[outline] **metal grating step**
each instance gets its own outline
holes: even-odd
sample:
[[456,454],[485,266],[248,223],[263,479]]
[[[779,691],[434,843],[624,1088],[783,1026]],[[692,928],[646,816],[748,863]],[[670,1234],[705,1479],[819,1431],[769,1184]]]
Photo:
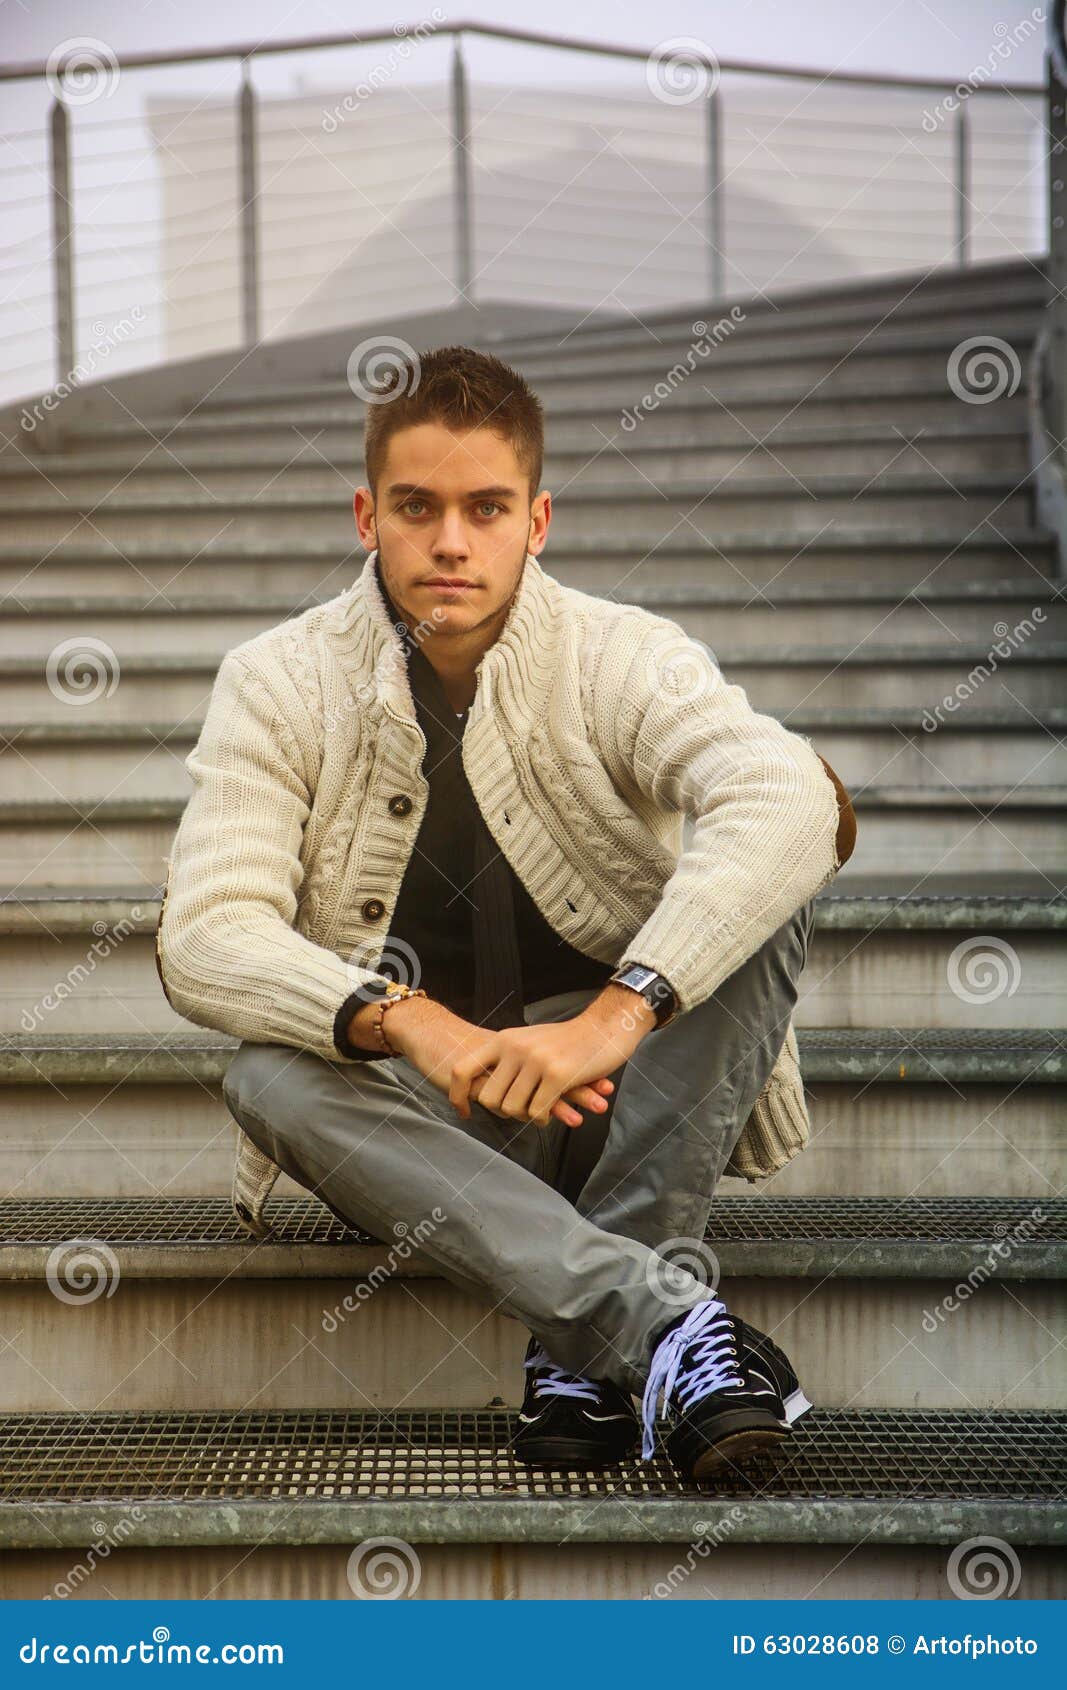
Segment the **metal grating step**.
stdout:
[[[998,1198],[776,1198],[752,1196],[715,1199],[705,1237],[724,1274],[761,1276],[910,1277],[970,1273],[1014,1279],[1067,1277],[1067,1201]],[[359,1228],[347,1227],[314,1197],[277,1198],[266,1207],[271,1237],[253,1242],[234,1219],[228,1197],[7,1199],[0,1201],[0,1278],[44,1278],[54,1250],[77,1239],[105,1242],[115,1261],[101,1256],[101,1269],[134,1277],[212,1277],[328,1276],[369,1271],[387,1246]],[[433,1272],[432,1260],[413,1258],[393,1271]]]
[[748,1471],[699,1482],[681,1480],[660,1450],[648,1464],[631,1459],[603,1471],[530,1467],[513,1458],[514,1412],[488,1409],[464,1411],[48,1414],[0,1417],[0,1545],[49,1546],[116,1504],[140,1522],[129,1541],[265,1541],[330,1541],[374,1527],[414,1540],[525,1541],[566,1538],[662,1541],[683,1539],[730,1502],[731,1525],[741,1539],[956,1541],[963,1525],[998,1524],[1018,1543],[1063,1541],[1067,1516],[1059,1500],[1067,1486],[1067,1416],[1037,1413],[977,1414],[947,1412],[816,1410],[804,1416],[789,1444]]
[[[664,1496],[711,1490],[731,1495],[750,1495],[754,1483],[738,1473],[695,1484],[685,1484],[661,1452],[652,1463],[628,1460],[602,1472],[526,1466],[511,1451],[519,1421],[512,1410],[454,1410],[48,1414],[0,1417],[0,1472],[5,1500],[43,1499],[66,1500],[137,1494],[174,1498],[358,1495],[501,1495]],[[803,1417],[785,1454],[763,1459],[755,1483],[770,1496],[988,1496],[1035,1500],[1067,1491],[1067,1415],[1020,1413],[997,1416],[950,1412],[813,1410]]]

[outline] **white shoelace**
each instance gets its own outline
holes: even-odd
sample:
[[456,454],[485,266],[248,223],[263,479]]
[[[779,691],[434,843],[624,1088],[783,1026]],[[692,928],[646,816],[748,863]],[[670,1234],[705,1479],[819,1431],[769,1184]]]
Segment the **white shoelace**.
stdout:
[[[677,1388],[677,1400],[684,1409],[712,1391],[745,1383],[735,1371],[733,1358],[725,1354],[732,1340],[725,1303],[713,1298],[694,1306],[685,1319],[662,1339],[654,1352],[642,1402],[643,1437],[641,1459],[648,1460],[654,1453],[657,1396],[662,1388],[664,1398],[663,1409],[665,1414],[669,1395]],[[693,1345],[693,1359],[678,1379],[683,1352]]]
[[525,1369],[542,1368],[546,1369],[546,1377],[535,1381],[533,1389],[535,1396],[561,1396],[579,1398],[596,1402],[599,1398],[599,1388],[596,1382],[569,1374],[552,1362],[543,1347],[538,1345],[531,1356],[524,1361]]

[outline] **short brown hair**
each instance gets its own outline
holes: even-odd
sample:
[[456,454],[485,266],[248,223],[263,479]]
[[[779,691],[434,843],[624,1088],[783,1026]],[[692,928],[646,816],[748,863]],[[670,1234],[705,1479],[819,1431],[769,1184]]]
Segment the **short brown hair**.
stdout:
[[544,421],[542,403],[519,374],[495,356],[464,346],[446,346],[421,354],[398,365],[391,365],[369,390],[375,396],[368,404],[364,430],[365,470],[368,485],[375,496],[391,437],[399,431],[431,420],[460,431],[487,425],[511,443],[522,471],[528,476],[531,500],[539,488],[543,466]]

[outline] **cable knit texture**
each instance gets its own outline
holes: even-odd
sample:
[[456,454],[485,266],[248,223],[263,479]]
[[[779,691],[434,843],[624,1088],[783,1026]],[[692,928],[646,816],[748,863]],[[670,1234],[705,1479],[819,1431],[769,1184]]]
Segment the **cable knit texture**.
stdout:
[[[502,634],[481,660],[461,753],[468,779],[492,835],[553,929],[575,947],[614,966],[629,958],[667,976],[683,1013],[705,999],[839,869],[839,792],[809,740],[758,712],[678,624],[634,605],[616,604],[562,585],[530,555]],[[254,1042],[284,1043],[344,1062],[332,1039],[336,1012],[358,984],[381,979],[382,947],[427,800],[424,753],[402,651],[375,578],[373,553],[353,585],[334,599],[240,644],[223,657],[198,743],[185,761],[195,786],[174,840],[157,937],[157,962],[167,999],[188,1020]],[[792,1025],[727,1170],[755,1179],[785,1164],[807,1139],[809,1124]],[[388,800],[402,793],[413,799],[408,815],[393,814]],[[262,1190],[264,1170],[257,1165],[251,1185]]]

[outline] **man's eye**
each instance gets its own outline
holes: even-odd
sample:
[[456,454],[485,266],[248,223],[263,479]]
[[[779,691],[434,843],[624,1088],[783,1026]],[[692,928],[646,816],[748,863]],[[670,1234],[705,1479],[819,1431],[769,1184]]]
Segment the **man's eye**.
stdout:
[[410,511],[412,506],[418,505],[423,507],[425,502],[416,497],[412,497],[404,502],[400,509]]
[[487,509],[497,511],[501,511],[505,508],[496,501],[481,501],[478,507],[483,512]]

